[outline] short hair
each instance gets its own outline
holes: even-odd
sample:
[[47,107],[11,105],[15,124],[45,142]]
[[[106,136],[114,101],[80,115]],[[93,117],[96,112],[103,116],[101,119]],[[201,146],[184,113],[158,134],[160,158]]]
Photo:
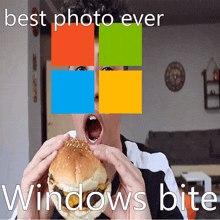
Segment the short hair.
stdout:
[[[98,19],[98,23],[101,23],[102,19],[102,17],[106,14],[111,14],[114,20],[114,23],[121,23],[122,17],[124,14],[128,13],[128,7],[124,0],[64,0],[64,4],[61,8],[60,13],[64,15],[66,19],[66,22],[68,22],[68,9],[70,9],[70,13],[72,14],[76,14],[80,21],[80,19],[83,14],[87,14],[91,15],[93,24],[95,21],[95,17],[94,19],[93,13],[94,15],[96,10],[99,15]],[[95,37],[99,37],[99,27],[95,26]],[[83,21],[84,23],[88,23],[90,22],[88,18],[89,17],[84,17]],[[105,17],[105,23],[110,23],[111,21],[109,17]],[[75,16],[72,16],[71,19],[70,23],[75,23]],[[58,21],[61,22],[63,21]]]

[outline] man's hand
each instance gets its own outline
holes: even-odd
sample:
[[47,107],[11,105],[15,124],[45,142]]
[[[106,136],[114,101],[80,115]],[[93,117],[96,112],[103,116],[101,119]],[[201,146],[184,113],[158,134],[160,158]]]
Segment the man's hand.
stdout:
[[138,192],[145,192],[146,194],[145,187],[145,183],[141,173],[139,169],[135,167],[123,153],[119,149],[101,144],[99,145],[91,145],[90,148],[94,153],[96,157],[105,163],[112,164],[120,175],[120,184],[117,192],[112,198],[113,203],[114,205],[118,192],[121,192],[125,204],[126,203],[128,194],[130,192],[132,193],[127,210],[123,210],[120,202],[119,201],[115,211],[110,208],[110,203],[104,213],[111,219],[152,219],[147,199],[146,195],[139,195],[138,198],[146,203],[146,208],[142,211],[134,210],[134,207],[138,208],[142,208],[142,204],[138,202],[134,199],[134,195]]
[[[50,198],[50,210],[46,212],[46,192],[48,192],[47,178],[48,176],[48,170],[51,163],[55,158],[59,149],[63,146],[66,140],[70,138],[69,134],[65,135],[60,135],[50,139],[45,142],[36,154],[25,170],[23,176],[21,183],[21,188],[24,199],[26,202],[31,185],[34,185],[34,190],[33,190],[28,209],[27,211],[24,211],[21,205],[21,201],[19,199],[18,206],[18,219],[47,219],[51,218],[55,206]],[[37,209],[37,192],[41,192],[41,209],[39,212]],[[41,184],[41,187],[38,189],[36,184]]]

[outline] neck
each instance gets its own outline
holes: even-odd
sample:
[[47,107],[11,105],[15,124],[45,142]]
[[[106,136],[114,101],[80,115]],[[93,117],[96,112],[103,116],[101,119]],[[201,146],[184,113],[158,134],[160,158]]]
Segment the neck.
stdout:
[[116,148],[120,149],[121,152],[122,150],[122,145],[120,135],[120,123],[117,130],[117,131],[116,146],[115,144]]

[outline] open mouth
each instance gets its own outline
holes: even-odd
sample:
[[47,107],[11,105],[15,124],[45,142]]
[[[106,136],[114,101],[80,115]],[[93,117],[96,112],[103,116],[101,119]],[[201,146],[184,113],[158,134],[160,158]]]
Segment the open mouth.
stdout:
[[97,142],[101,137],[102,131],[102,126],[98,118],[94,115],[90,115],[87,119],[85,125],[85,133],[87,138],[89,142],[93,144]]

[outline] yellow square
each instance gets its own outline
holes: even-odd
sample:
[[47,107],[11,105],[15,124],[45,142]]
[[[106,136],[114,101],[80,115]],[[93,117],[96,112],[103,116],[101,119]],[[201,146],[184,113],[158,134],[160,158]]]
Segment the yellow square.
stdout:
[[130,71],[99,71],[99,112],[105,114],[142,114],[142,71],[134,71],[128,70]]

